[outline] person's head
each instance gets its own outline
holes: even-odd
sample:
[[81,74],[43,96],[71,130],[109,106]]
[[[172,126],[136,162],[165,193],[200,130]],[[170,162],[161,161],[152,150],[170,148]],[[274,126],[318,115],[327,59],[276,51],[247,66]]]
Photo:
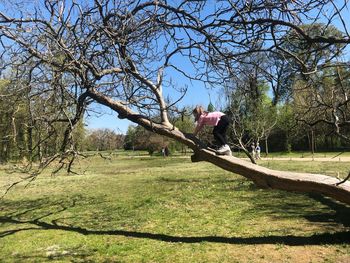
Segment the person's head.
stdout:
[[205,112],[202,106],[197,105],[193,110],[192,113],[194,115],[195,119],[195,121],[198,121],[199,117],[204,113],[205,113]]

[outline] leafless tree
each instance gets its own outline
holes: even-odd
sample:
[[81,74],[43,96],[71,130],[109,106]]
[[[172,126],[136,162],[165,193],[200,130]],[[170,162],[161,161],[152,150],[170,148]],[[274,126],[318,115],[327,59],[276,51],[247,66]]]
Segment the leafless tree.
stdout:
[[343,67],[337,66],[319,72],[312,78],[307,81],[299,81],[295,83],[294,94],[297,116],[299,120],[311,127],[321,124],[325,124],[333,128],[331,133],[334,133],[346,141],[350,142],[350,135],[349,131],[350,117],[349,99],[350,93],[350,70]]
[[[241,63],[246,63],[244,59],[247,55],[262,53],[266,55],[275,53],[297,62],[305,76],[310,75],[323,65],[309,65],[299,56],[282,45],[288,32],[293,31],[311,47],[308,52],[316,52],[321,48],[338,44],[349,45],[350,37],[345,18],[347,1],[320,0],[302,1],[297,0],[217,1],[131,1],[109,0],[79,1],[43,0],[34,5],[21,6],[11,2],[0,13],[0,37],[2,63],[11,65],[12,69],[27,67],[25,71],[16,69],[21,78],[24,71],[33,93],[44,98],[61,90],[62,106],[55,116],[48,116],[53,121],[67,122],[67,131],[64,137],[61,152],[69,151],[70,132],[78,124],[91,100],[106,106],[118,113],[120,118],[126,118],[154,132],[174,139],[192,148],[194,152],[193,161],[204,160],[247,177],[261,186],[289,190],[318,192],[335,198],[346,203],[350,203],[350,184],[346,182],[336,185],[338,179],[325,176],[274,171],[254,165],[232,157],[221,157],[204,148],[196,138],[179,130],[169,121],[168,113],[184,95],[186,89],[176,86],[171,77],[172,72],[176,71],[191,80],[200,80],[211,86],[218,86],[240,70]],[[311,35],[300,26],[304,23],[315,23],[321,20],[326,26],[340,20],[341,36]],[[70,81],[53,89],[42,83],[54,82],[56,74],[62,74]],[[65,111],[66,96],[73,98],[75,109],[69,112]],[[173,99],[167,102],[163,94],[173,92]],[[46,74],[48,69],[52,71],[51,75]]]

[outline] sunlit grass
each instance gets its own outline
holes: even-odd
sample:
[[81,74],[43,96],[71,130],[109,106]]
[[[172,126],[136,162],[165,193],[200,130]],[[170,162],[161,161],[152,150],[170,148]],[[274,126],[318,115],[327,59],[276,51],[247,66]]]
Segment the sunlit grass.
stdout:
[[[309,151],[303,151],[283,152],[271,152],[267,154],[263,151],[261,153],[261,157],[276,158],[326,158],[335,159],[333,160],[338,162],[339,158],[346,157],[350,157],[350,152],[341,151],[329,152],[318,152],[312,153]],[[234,151],[234,155],[238,157],[245,157],[247,156],[243,153],[245,152],[238,151]]]
[[[134,152],[105,155],[108,159],[92,157],[77,163],[76,171],[83,172],[79,175],[67,175],[63,173],[55,177],[43,174],[26,187],[22,184],[14,188],[1,200],[0,219],[0,262],[33,262],[53,260],[61,262],[245,262],[277,262],[280,258],[284,262],[336,262],[350,260],[350,208],[325,198],[305,194],[259,189],[251,182],[240,176],[227,172],[208,163],[191,163],[189,157],[174,157],[170,158],[139,156]],[[260,161],[259,164],[275,169],[326,173],[344,172],[349,169],[350,163],[270,161]],[[12,176],[0,171],[1,186],[11,181]]]

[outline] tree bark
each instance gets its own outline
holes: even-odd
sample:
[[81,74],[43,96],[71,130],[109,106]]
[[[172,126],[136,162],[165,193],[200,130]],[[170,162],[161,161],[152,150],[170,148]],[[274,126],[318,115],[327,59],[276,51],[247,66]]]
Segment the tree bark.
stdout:
[[268,138],[266,135],[265,140],[265,151],[267,157],[269,153],[268,148]]
[[253,181],[258,187],[277,189],[282,190],[321,194],[335,199],[350,205],[350,184],[348,181],[343,183],[344,184],[337,185],[340,181],[339,179],[321,174],[301,173],[273,170],[257,165],[251,163],[232,156],[218,156],[211,152],[205,149],[197,150],[192,157],[192,162],[203,161],[207,161],[226,170],[243,176]]
[[315,152],[315,143],[314,136],[314,132],[315,131],[311,130],[311,145],[312,145],[311,149],[312,147],[311,152],[313,156]]

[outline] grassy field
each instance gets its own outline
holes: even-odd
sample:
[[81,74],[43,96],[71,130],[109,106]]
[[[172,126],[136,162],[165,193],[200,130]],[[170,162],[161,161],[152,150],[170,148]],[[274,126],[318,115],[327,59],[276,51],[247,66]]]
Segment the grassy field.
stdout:
[[[313,154],[310,152],[297,151],[293,152],[273,152],[269,153],[267,157],[272,158],[313,158],[311,157],[318,158],[329,158],[334,160],[335,161],[339,160],[339,158],[348,157],[350,157],[350,152],[338,152],[340,151],[334,152],[316,152]],[[238,157],[246,157],[246,155],[242,152],[235,152],[234,155]],[[260,152],[262,157],[266,157],[266,155],[264,152]]]
[[[158,157],[138,156],[132,153],[112,155],[110,159],[91,157],[76,164],[79,175],[60,175],[53,177],[43,174],[30,184],[17,186],[0,201],[0,262],[204,262],[350,262],[350,207],[320,196],[259,189],[243,177],[227,172],[208,163],[191,163],[189,157]],[[259,165],[277,169],[345,175],[349,169],[350,163],[342,162],[309,162],[273,161],[259,161]],[[15,180],[16,175],[7,173],[2,169],[0,173],[0,185],[4,186]]]

